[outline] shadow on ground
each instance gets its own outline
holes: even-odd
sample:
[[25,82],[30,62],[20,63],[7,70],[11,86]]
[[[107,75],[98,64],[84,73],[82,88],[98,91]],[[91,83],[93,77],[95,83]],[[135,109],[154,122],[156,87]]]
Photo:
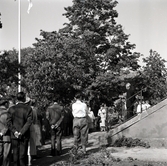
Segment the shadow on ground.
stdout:
[[[59,166],[61,162],[69,162],[70,160],[70,156],[69,152],[71,148],[68,147],[63,149],[62,154],[63,155],[57,156],[51,156],[50,153],[50,146],[49,148],[43,149],[38,151],[38,156],[41,156],[36,159],[33,159],[32,164],[34,166],[47,166],[51,165],[56,166],[56,164],[59,164]],[[87,149],[87,154],[89,155],[93,153],[95,153],[99,151],[99,148],[97,147],[93,147],[93,143],[89,143],[87,147],[88,151]]]
[[60,156],[51,156],[50,153],[50,148],[47,149],[39,150],[38,155],[39,157],[37,159],[33,159],[32,164],[34,166],[48,166],[54,164],[56,164],[56,162],[65,161],[63,160],[68,160],[69,156],[68,151],[69,153],[70,148],[63,149],[62,155]]
[[[41,147],[38,151],[38,156],[40,156],[36,159],[33,159],[32,164],[32,166],[56,166],[56,164],[59,164],[59,166],[61,162],[68,162],[70,160],[70,156],[69,152],[71,148],[73,145],[73,136],[67,136],[69,137],[64,137],[62,140],[62,145],[63,149],[62,154],[61,156],[51,156],[50,153],[50,141],[47,141],[45,145]],[[89,142],[87,146],[87,152],[89,156],[92,153],[98,152],[99,151],[98,140],[99,135],[104,135],[104,133],[102,132],[94,132],[90,134],[89,135]]]

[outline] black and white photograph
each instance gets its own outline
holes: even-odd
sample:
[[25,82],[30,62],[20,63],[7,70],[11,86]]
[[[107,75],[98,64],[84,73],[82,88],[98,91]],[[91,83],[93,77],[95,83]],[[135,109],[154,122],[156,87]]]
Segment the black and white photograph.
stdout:
[[167,166],[167,65],[167,0],[162,0],[0,0],[0,127],[0,166]]

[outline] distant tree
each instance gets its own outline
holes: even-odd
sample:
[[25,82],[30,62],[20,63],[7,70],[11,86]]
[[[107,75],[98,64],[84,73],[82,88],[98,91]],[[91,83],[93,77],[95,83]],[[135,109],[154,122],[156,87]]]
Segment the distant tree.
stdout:
[[23,68],[22,66],[18,64],[18,53],[14,48],[13,50],[5,51],[4,52],[0,57],[0,77],[1,91],[5,93],[14,94],[17,92],[18,80],[18,70],[20,67],[21,71],[22,72],[23,72]]
[[150,56],[142,59],[145,64],[142,69],[142,74],[141,76],[143,84],[143,87],[146,87],[145,92],[147,94],[146,98],[151,101],[152,104],[155,104],[164,98],[167,94],[167,69],[165,66],[166,61],[159,55],[156,51],[150,50]]

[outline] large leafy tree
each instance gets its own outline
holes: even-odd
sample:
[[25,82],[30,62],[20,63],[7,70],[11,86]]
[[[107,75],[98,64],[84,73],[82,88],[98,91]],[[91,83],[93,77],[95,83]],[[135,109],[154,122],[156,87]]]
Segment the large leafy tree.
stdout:
[[[68,102],[66,100],[70,100],[74,97],[73,96],[71,97],[73,91],[75,91],[75,84],[72,82],[76,82],[78,80],[72,80],[75,79],[76,71],[79,73],[79,69],[73,67],[73,65],[69,59],[71,58],[75,58],[75,56],[73,57],[68,57],[68,54],[66,54],[67,48],[66,43],[73,43],[72,41],[65,36],[63,36],[56,32],[47,32],[41,31],[41,36],[44,38],[40,39],[35,39],[38,41],[34,45],[33,53],[31,53],[27,56],[24,58],[28,58],[27,71],[28,71],[25,76],[25,83],[29,83],[28,86],[29,92],[33,96],[40,96],[40,100],[42,104],[48,104],[49,100],[53,99],[53,97],[57,97],[64,102]],[[79,75],[82,75],[81,71]]]
[[109,70],[120,71],[120,67],[128,67],[134,70],[139,67],[137,61],[139,54],[136,53],[132,54],[132,50],[136,46],[127,41],[129,36],[125,34],[121,25],[116,23],[115,19],[119,16],[116,10],[113,9],[117,6],[117,1],[109,0],[103,0],[105,1],[97,0],[92,1],[90,0],[74,0],[73,6],[65,8],[66,12],[64,15],[69,19],[69,22],[64,29],[64,32],[69,34],[72,36],[77,37],[82,39],[85,46],[89,51],[89,55],[96,56],[100,64],[102,69],[105,71]]
[[[28,51],[28,54],[25,53],[24,60],[24,64],[26,67],[27,72],[25,73],[23,82],[25,83],[27,90],[31,98],[37,98],[41,107],[47,105],[51,97],[52,98],[53,98],[53,94],[57,95],[60,93],[55,93],[55,89],[62,89],[63,83],[60,83],[61,79],[60,78],[62,75],[58,72],[60,72],[60,69],[57,64],[59,64],[59,60],[57,56],[57,48],[56,50],[57,42],[57,32],[49,33],[42,31],[41,32],[41,36],[43,36],[43,39],[36,39],[37,43],[34,44],[34,48],[31,51],[25,50],[25,52]],[[58,86],[61,85],[61,87]]]
[[95,73],[97,66],[92,56],[86,56],[85,52],[87,51],[82,42],[79,38],[77,39],[65,35],[57,32],[47,32],[41,31],[42,39],[37,39],[37,43],[34,44],[35,48],[33,53],[29,53],[29,55],[25,57],[27,63],[28,61],[27,67],[27,71],[25,77],[25,81],[28,85],[29,92],[33,95],[37,96],[41,96],[42,101],[46,102],[55,96],[60,98],[64,102],[70,102],[73,98],[76,91],[86,88],[92,78],[95,77]]
[[[112,100],[112,96],[114,98],[118,95],[119,91],[119,87],[125,85],[122,84],[123,80],[119,77],[123,74],[122,72],[124,68],[131,70],[137,70],[139,66],[138,63],[138,57],[141,55],[138,53],[133,53],[132,51],[135,47],[135,45],[130,43],[128,40],[129,35],[125,34],[121,25],[116,23],[116,19],[118,16],[117,10],[113,9],[117,6],[117,1],[107,0],[102,1],[100,0],[93,0],[95,1],[87,0],[82,1],[80,0],[74,0],[73,6],[65,8],[66,12],[64,15],[69,19],[69,22],[64,29],[60,31],[66,33],[73,37],[82,39],[82,41],[87,49],[87,54],[92,57],[96,58],[95,63],[99,66],[99,70],[97,71],[96,75],[98,75],[87,88],[87,94],[95,94],[100,94],[98,95],[94,95],[96,101],[96,96],[102,100],[111,104]],[[94,97],[90,95],[90,101]]]
[[133,52],[135,45],[130,43],[128,40],[129,35],[126,35],[123,30],[122,26],[116,23],[116,19],[119,15],[115,9],[118,1],[108,0],[74,0],[72,6],[65,8],[66,12],[64,15],[69,19],[69,23],[66,23],[64,28],[60,29],[59,31],[47,32],[41,30],[41,38],[36,40],[33,48],[26,48],[21,50],[22,56],[21,66],[19,66],[17,60],[18,54],[16,50],[6,52],[5,56],[0,57],[1,63],[1,71],[0,75],[1,79],[1,84],[3,85],[12,87],[12,93],[17,90],[18,77],[18,68],[21,69],[22,81],[22,87],[29,93],[30,97],[34,97],[37,98],[41,107],[45,107],[54,97],[58,97],[63,103],[70,103],[77,91],[81,91],[86,94],[93,110],[96,112],[102,101],[110,105],[124,90],[124,83],[127,81],[134,81],[135,85],[139,90],[146,87],[147,99],[151,100],[152,103],[156,103],[158,99],[162,99],[166,94],[166,69],[164,64],[165,62],[157,52],[150,50],[150,56],[143,59],[146,64],[141,71],[133,76],[129,76],[133,71],[137,71],[139,67],[138,63],[139,53]]
[[[121,25],[118,25],[115,20],[118,16],[117,11],[113,9],[117,6],[117,1],[102,0],[93,0],[95,1],[87,0],[83,1],[79,0],[74,0],[72,6],[65,8],[66,12],[64,15],[69,19],[69,23],[66,23],[64,28],[61,29],[57,32],[49,32],[41,31],[42,39],[36,39],[37,41],[34,45],[34,52],[27,56],[29,64],[27,67],[27,73],[25,76],[25,83],[29,83],[29,90],[33,95],[40,96],[40,100],[44,103],[49,97],[58,96],[63,101],[71,101],[76,91],[83,91],[88,96],[88,100],[92,100],[94,98],[110,102],[113,97],[107,97],[113,94],[116,95],[116,89],[118,89],[121,81],[120,76],[124,68],[131,70],[136,70],[138,67],[138,60],[139,54],[131,52],[136,46],[127,41],[129,36],[125,34]],[[105,93],[106,97],[102,97]],[[93,94],[99,94],[97,95],[91,95]]]

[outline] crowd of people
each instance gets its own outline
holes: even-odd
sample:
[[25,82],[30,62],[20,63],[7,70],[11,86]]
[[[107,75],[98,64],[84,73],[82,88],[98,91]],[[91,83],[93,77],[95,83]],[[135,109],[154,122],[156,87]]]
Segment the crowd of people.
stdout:
[[74,146],[78,146],[81,144],[83,148],[83,153],[86,153],[86,144],[88,140],[88,134],[93,127],[95,118],[93,112],[90,108],[86,103],[82,101],[82,97],[79,93],[75,97],[75,102],[70,106],[62,106],[58,100],[54,99],[47,108],[45,116],[41,118],[36,106],[37,102],[34,100],[27,100],[25,92],[19,92],[16,97],[17,98],[16,102],[12,102],[10,98],[0,97],[0,165],[5,166],[10,166],[12,162],[12,166],[21,166],[32,165],[32,158],[37,156],[38,148],[44,144],[45,144],[45,139],[46,133],[49,133],[49,136],[51,144],[51,155],[53,156],[62,154],[62,136],[66,136],[73,135],[74,139]]
[[0,127],[1,125],[0,133],[1,137],[0,150],[0,165],[4,166],[8,166],[11,164],[11,160],[13,160],[12,166],[22,166],[26,165],[26,158],[28,150],[28,147],[30,135],[30,129],[32,122],[33,114],[32,109],[30,105],[25,103],[26,99],[25,93],[21,92],[17,94],[17,103],[12,106],[9,106],[9,102],[6,98],[1,98],[0,107],[1,112],[0,113]]
[[[51,143],[51,148],[50,152],[51,156],[57,156],[62,154],[62,137],[72,135],[74,140],[74,145],[72,148],[78,149],[80,147],[84,154],[86,154],[86,146],[88,142],[88,133],[95,131],[107,131],[109,127],[109,122],[111,126],[112,125],[117,124],[120,119],[124,121],[126,119],[131,118],[134,114],[135,106],[134,101],[135,97],[130,82],[126,86],[127,90],[126,97],[120,100],[125,104],[121,104],[121,109],[125,111],[118,111],[116,106],[119,103],[116,103],[113,109],[111,107],[107,107],[105,103],[102,103],[99,109],[96,117],[93,111],[88,103],[84,101],[82,93],[77,93],[71,105],[67,105],[63,106],[58,99],[59,98],[54,98],[46,109],[45,116],[41,117],[38,110],[36,105],[38,101],[34,100],[26,100],[26,94],[23,92],[19,92],[16,97],[17,97],[17,101],[12,103],[12,100],[2,97],[0,97],[0,165],[5,166],[11,166],[11,162],[13,166],[21,166],[32,165],[32,158],[36,157],[38,152],[38,147],[42,146],[45,142],[46,138],[49,138]],[[147,110],[150,106],[147,101],[138,104],[136,108],[136,113],[139,114],[143,111]],[[126,100],[127,97],[130,100]],[[48,132],[49,133],[48,137],[47,136]]]

